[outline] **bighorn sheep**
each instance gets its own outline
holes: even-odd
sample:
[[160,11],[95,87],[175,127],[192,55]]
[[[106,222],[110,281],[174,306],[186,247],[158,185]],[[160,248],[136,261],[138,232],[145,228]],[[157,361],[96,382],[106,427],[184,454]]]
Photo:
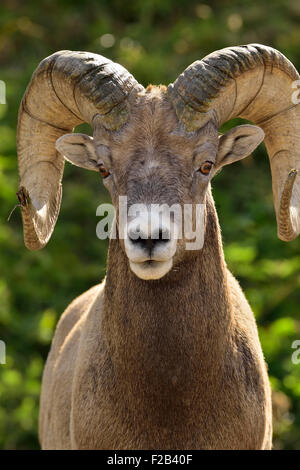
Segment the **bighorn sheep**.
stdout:
[[[62,192],[61,185],[65,158],[78,166],[100,172],[116,209],[116,224],[118,228],[118,196],[126,194],[129,204],[205,204],[204,245],[197,250],[185,250],[185,239],[154,237],[151,231],[143,238],[111,239],[109,248],[106,279],[76,299],[67,309],[59,321],[44,373],[40,409],[40,441],[44,449],[270,449],[272,444],[272,422],[270,387],[253,314],[238,284],[225,265],[218,220],[209,182],[220,167],[246,157],[264,138],[271,164],[274,198],[279,238],[288,241],[294,239],[300,232],[300,184],[296,174],[300,159],[300,107],[292,103],[293,83],[299,76],[293,65],[278,51],[262,45],[253,44],[223,49],[193,63],[170,85],[144,88],[122,67],[101,56],[84,52],[60,51],[43,60],[35,71],[21,104],[18,125],[19,191],[26,246],[32,250],[40,249],[49,241],[59,212]],[[226,121],[239,115],[260,126],[240,125],[218,138],[218,128]],[[82,134],[72,134],[72,129],[84,121],[93,126],[93,138]],[[157,224],[156,231],[166,229]]]

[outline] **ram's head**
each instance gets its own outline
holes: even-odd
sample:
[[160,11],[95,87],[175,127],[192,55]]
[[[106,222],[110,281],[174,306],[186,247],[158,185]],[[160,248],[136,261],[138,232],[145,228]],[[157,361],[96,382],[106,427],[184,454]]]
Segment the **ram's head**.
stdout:
[[[279,51],[260,45],[247,45],[218,51],[190,65],[169,88],[149,86],[146,90],[122,67],[100,56],[86,53],[65,51],[59,52],[42,61],[34,74],[22,101],[19,118],[18,145],[20,180],[19,197],[21,201],[25,243],[29,249],[41,249],[48,241],[54,228],[60,207],[64,158],[81,167],[100,172],[119,215],[119,196],[127,196],[128,211],[134,204],[144,205],[145,210],[140,212],[138,217],[128,217],[125,239],[121,244],[129,259],[131,269],[142,279],[160,278],[184,256],[185,239],[177,236],[181,228],[176,216],[167,219],[163,207],[203,204],[205,208],[210,200],[210,180],[219,168],[247,156],[264,138],[271,164],[275,210],[278,224],[278,236],[285,241],[294,239],[300,233],[300,184],[296,174],[300,164],[300,114],[298,105],[292,102],[293,82],[300,78],[292,64]],[[232,129],[223,136],[218,136],[218,129],[225,121],[238,116],[252,121],[255,125],[243,125]],[[71,133],[74,127],[83,122],[91,123],[94,137]],[[159,206],[159,216],[154,205]],[[205,234],[205,222],[201,229]]]

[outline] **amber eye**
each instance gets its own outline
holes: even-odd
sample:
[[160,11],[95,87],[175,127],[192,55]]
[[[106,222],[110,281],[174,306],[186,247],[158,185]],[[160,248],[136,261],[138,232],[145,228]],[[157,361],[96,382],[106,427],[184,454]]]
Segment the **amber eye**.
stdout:
[[99,167],[99,171],[103,179],[104,178],[105,178],[109,176],[110,174],[110,172],[105,168],[103,164],[102,163]]
[[203,163],[199,169],[199,170],[202,174],[207,175],[209,174],[213,165],[213,163],[209,161],[207,161]]

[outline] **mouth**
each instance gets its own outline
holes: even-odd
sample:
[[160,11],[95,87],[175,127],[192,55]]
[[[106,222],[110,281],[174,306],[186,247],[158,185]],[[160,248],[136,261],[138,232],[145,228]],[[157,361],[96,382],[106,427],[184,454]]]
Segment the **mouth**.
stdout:
[[135,262],[130,260],[130,267],[134,274],[141,279],[146,280],[155,280],[161,278],[169,272],[172,267],[173,263],[172,257],[170,259],[162,261],[151,260],[151,259],[141,262]]

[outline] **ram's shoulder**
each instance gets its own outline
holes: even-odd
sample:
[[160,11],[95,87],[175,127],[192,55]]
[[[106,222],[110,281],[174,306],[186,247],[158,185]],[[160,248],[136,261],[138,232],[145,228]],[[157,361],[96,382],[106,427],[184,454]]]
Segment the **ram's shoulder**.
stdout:
[[229,293],[233,310],[235,321],[238,325],[243,326],[247,331],[247,327],[248,328],[256,330],[256,324],[254,315],[245,295],[238,281],[232,274],[229,270],[227,280],[229,288]]
[[101,296],[104,286],[104,282],[89,289],[72,301],[70,305],[66,309],[62,315],[57,325],[55,335],[53,342],[54,349],[60,348],[68,335],[74,327],[79,321],[90,309],[92,305],[99,296]]

